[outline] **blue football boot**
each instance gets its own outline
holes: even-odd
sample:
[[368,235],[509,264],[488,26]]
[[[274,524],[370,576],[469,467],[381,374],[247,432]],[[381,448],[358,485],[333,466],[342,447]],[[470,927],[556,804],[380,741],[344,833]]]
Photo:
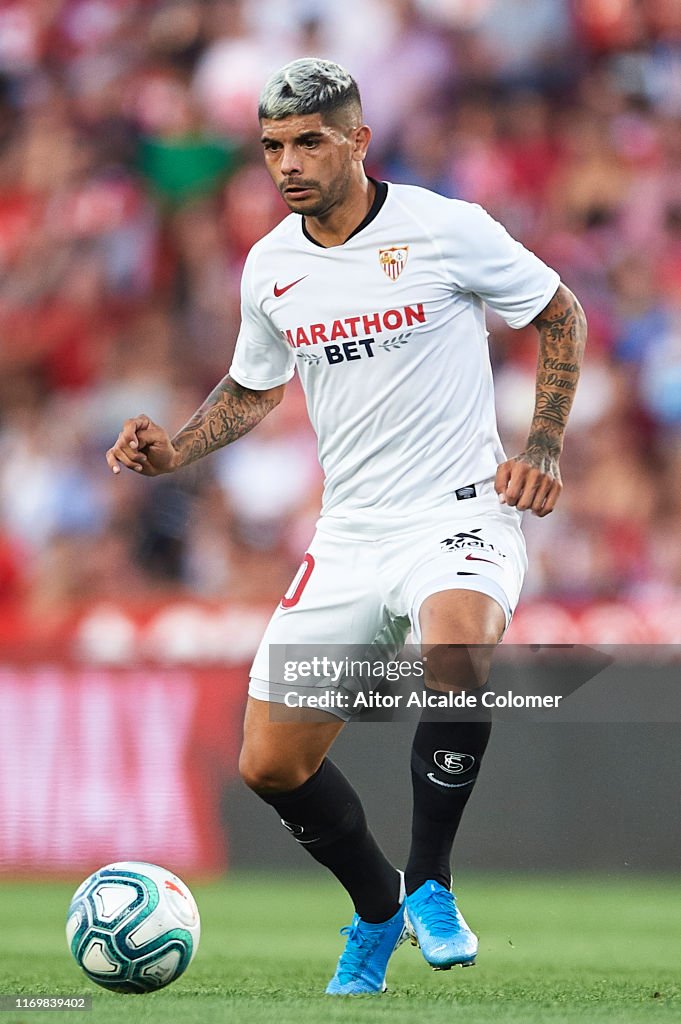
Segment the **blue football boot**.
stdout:
[[469,966],[474,965],[478,949],[478,941],[457,908],[454,895],[437,881],[429,880],[411,894],[406,897],[407,920],[413,945],[419,945],[426,961],[434,970],[448,970],[455,965]]
[[340,934],[347,936],[346,946],[338,962],[336,970],[326,989],[326,994],[339,995],[353,995],[386,992],[385,978],[388,961],[394,950],[406,940],[408,935],[403,904],[395,914],[384,923],[368,923],[355,914],[350,925],[342,928]]

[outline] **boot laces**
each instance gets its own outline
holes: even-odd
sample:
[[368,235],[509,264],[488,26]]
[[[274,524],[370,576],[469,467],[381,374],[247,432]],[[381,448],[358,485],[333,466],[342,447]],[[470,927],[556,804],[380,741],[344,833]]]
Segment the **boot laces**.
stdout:
[[431,891],[426,895],[427,904],[424,910],[428,917],[428,926],[436,933],[448,934],[459,929],[459,923],[454,898],[451,893],[440,888]]
[[341,957],[339,968],[339,973],[346,981],[362,976],[363,969],[382,939],[382,932],[378,929],[369,932],[361,930],[361,922],[357,922],[340,929],[340,934],[347,937],[346,947]]

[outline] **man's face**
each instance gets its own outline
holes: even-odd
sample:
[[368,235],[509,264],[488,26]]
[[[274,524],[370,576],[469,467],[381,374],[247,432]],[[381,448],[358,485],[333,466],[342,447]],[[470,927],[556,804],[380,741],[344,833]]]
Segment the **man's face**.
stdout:
[[321,114],[295,115],[280,120],[263,119],[261,123],[261,135],[266,165],[275,184],[291,212],[314,217],[322,216],[341,203],[347,194],[352,177],[353,162],[363,159],[366,147],[359,136],[362,130],[359,126],[345,129],[325,122]]

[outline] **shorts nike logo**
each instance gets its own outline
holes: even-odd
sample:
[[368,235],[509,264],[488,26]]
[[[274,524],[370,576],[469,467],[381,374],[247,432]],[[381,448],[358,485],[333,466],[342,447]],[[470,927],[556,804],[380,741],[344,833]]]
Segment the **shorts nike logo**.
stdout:
[[280,288],[275,282],[274,289],[274,293],[275,297],[279,297],[310,275],[304,275],[304,276]]
[[500,568],[499,564],[491,560],[470,554],[465,556],[465,560],[473,560],[485,562],[495,565]]

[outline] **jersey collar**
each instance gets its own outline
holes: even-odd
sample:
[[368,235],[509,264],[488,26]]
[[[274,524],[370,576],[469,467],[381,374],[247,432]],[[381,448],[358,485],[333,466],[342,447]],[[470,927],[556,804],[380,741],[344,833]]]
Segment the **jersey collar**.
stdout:
[[[388,183],[381,181],[377,181],[370,177],[369,179],[375,186],[375,195],[371,206],[366,215],[360,223],[341,244],[344,244],[354,237],[370,224],[377,216],[384,204],[388,194]],[[301,218],[303,235],[313,244],[321,248],[329,248],[324,246],[310,235],[306,229],[305,218]]]

